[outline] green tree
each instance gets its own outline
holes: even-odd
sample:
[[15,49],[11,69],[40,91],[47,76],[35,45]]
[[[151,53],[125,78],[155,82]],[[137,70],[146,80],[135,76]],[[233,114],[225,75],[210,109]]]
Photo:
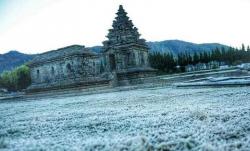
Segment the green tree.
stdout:
[[26,66],[22,66],[18,68],[17,68],[15,72],[16,72],[17,80],[17,84],[16,82],[17,88],[17,90],[21,90],[26,88],[31,84],[30,71],[28,67]]
[[250,46],[247,46],[247,51],[250,51]]
[[24,89],[28,87],[31,83],[30,72],[29,68],[25,65],[21,66],[12,71],[7,71],[2,73],[0,77],[1,77],[0,84],[3,87],[9,90],[10,91],[19,91]]
[[194,65],[198,63],[199,63],[200,59],[199,55],[195,52],[193,56],[193,65]]
[[245,51],[245,45],[243,43],[241,49],[243,51]]
[[149,61],[152,67],[159,70],[160,71],[164,73],[171,73],[176,71],[176,60],[174,58],[173,54],[169,53],[165,54],[167,53],[165,53],[154,52],[149,54]]

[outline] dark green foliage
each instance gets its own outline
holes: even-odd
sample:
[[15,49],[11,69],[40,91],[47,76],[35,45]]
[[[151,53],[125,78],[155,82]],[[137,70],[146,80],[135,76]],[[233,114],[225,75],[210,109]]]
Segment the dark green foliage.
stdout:
[[200,63],[208,63],[212,61],[216,61],[224,64],[231,65],[236,65],[242,63],[246,63],[250,62],[250,48],[248,45],[246,49],[243,43],[242,46],[240,50],[232,47],[228,47],[216,48],[210,52],[205,51],[203,52],[198,53],[196,52],[191,55],[191,53],[180,53],[175,57],[170,53],[166,54],[157,52],[152,53],[149,55],[149,59],[152,67],[157,69],[163,72],[168,72],[166,73],[172,72],[176,72],[176,65],[179,65],[181,71],[184,72],[185,70],[185,66],[190,65],[194,65]]
[[250,47],[248,45],[247,50],[248,51],[250,51]]
[[245,45],[243,43],[242,46],[241,50],[244,51],[245,51]]
[[230,47],[230,48],[226,50],[223,48],[219,50],[217,49],[213,51],[212,52],[211,59],[209,60],[215,60],[221,62],[223,62],[229,65],[236,65],[242,63],[246,63],[250,62],[250,51],[246,51],[244,45],[242,45],[242,48],[240,50],[235,48]]
[[195,52],[193,56],[193,60],[192,64],[194,65],[198,63],[199,63],[200,59],[200,56]]
[[24,65],[22,66],[21,66],[12,71],[7,71],[2,73],[0,77],[0,87],[2,87],[8,89],[10,91],[19,91],[24,89],[28,87],[31,83],[30,72],[29,68],[25,65]]
[[152,67],[161,71],[162,72],[171,73],[176,71],[176,64],[177,66],[176,60],[175,60],[173,55],[169,53],[170,54],[162,54],[158,52],[153,52],[155,53],[150,53],[149,56],[149,61]]
[[179,67],[180,65],[180,69],[183,73],[185,70],[185,66],[189,64],[193,64],[193,60],[191,55],[187,53],[182,53],[178,55],[177,60]]

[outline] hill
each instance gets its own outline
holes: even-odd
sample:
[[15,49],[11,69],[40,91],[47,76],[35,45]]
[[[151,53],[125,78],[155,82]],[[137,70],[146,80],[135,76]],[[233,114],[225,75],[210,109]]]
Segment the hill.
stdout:
[[180,53],[190,53],[206,51],[210,51],[216,48],[217,47],[219,48],[224,47],[228,47],[228,46],[216,43],[212,43],[196,44],[194,43],[177,40],[167,40],[165,41],[153,42],[149,42],[147,43],[150,48],[151,51],[155,52],[169,53],[169,52],[174,54],[175,55],[179,54]]
[[30,55],[18,52],[19,51],[11,51],[9,52],[4,54],[0,54],[0,73],[3,73],[1,72],[11,70],[31,60],[34,56],[35,55]]
[[[177,55],[180,53],[190,53],[206,51],[210,51],[216,48],[216,47],[219,48],[223,47],[227,48],[228,46],[217,43],[211,43],[197,44],[189,42],[178,40],[165,40],[165,41],[147,42],[147,44],[152,52],[171,53],[175,54],[173,55]],[[89,48],[96,52],[98,52],[97,53],[101,51],[101,46],[95,46]]]
[[[189,42],[177,40],[164,40],[166,41],[151,42],[147,42],[148,45],[150,49],[150,52],[157,52],[168,53],[170,52],[176,55],[180,53],[184,53],[186,52],[191,53],[205,51],[210,51],[218,47],[218,48],[225,47],[227,48],[228,46],[216,43],[211,43],[197,44]],[[0,54],[0,73],[6,70],[10,70],[27,62],[31,60],[35,55],[30,55],[21,53],[17,51],[11,51],[5,54]],[[91,47],[88,47],[92,50],[98,53],[101,51],[101,46],[95,46]]]

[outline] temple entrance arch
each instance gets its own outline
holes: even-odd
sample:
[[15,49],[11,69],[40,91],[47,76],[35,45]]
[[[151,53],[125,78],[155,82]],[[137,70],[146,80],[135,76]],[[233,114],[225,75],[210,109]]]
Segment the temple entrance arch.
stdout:
[[109,60],[111,72],[112,71],[116,69],[116,65],[115,56],[114,54],[109,54]]

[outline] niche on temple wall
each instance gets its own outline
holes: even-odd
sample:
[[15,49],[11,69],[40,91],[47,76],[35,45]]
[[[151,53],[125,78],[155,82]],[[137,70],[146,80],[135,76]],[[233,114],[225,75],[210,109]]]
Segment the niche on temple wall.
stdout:
[[54,78],[55,74],[55,70],[53,66],[51,68],[51,74]]
[[128,66],[131,66],[135,65],[135,54],[133,52],[129,52],[127,53],[126,62]]
[[140,52],[140,63],[141,65],[145,65],[145,59],[144,52]]
[[72,65],[69,63],[67,63],[66,66],[66,72],[69,77],[72,77],[74,73],[74,71]]
[[38,68],[36,71],[36,79],[40,79],[40,70]]

